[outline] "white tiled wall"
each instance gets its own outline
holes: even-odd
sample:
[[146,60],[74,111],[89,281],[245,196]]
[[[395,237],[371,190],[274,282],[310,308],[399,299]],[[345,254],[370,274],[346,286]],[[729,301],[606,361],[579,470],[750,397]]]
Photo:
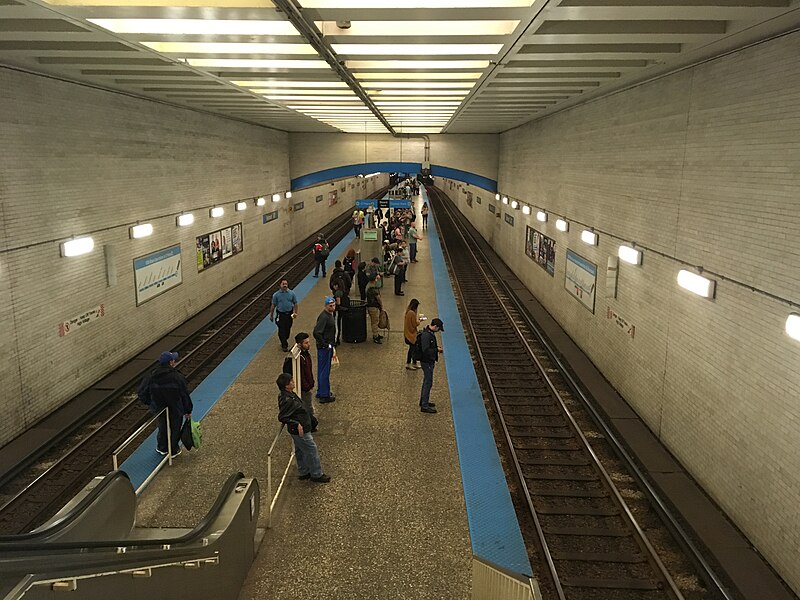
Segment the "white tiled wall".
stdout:
[[[800,280],[796,264],[800,251],[800,57],[800,35],[794,33],[507,132],[501,136],[500,191],[553,212],[545,225],[514,210],[514,228],[489,213],[485,191],[482,205],[466,206],[463,191],[446,189],[462,210],[635,409],[793,587],[800,592],[800,451],[800,345],[782,332],[787,314],[797,310],[765,293],[800,303]],[[598,265],[596,313],[592,314],[564,290],[566,247]],[[674,280],[681,265],[675,259],[718,273],[716,301],[704,300],[680,289]],[[646,247],[641,268],[620,263],[617,298],[605,298],[605,267],[622,239]],[[556,274],[553,278],[524,254],[526,223],[557,240]],[[580,241],[581,224],[600,229],[600,246],[591,248]],[[633,339],[606,317],[609,307],[636,327]],[[555,229],[556,213],[573,221],[569,233]]]

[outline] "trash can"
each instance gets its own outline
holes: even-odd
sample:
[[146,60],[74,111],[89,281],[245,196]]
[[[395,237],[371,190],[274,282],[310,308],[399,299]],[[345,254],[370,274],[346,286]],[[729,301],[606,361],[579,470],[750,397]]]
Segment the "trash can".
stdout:
[[367,337],[367,325],[366,321],[367,317],[366,301],[351,299],[349,309],[343,312],[342,335],[345,342],[350,343],[358,343],[365,342]]

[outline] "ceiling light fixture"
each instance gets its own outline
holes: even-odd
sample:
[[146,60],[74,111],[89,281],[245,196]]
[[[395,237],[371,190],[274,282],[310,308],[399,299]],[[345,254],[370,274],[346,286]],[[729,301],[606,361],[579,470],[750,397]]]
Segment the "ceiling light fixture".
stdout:
[[566,232],[569,230],[569,223],[564,219],[558,218],[556,221],[556,227],[559,231]]
[[715,294],[716,282],[703,276],[687,270],[680,270],[677,276],[677,281],[679,286],[693,293],[705,298],[713,299]]
[[261,196],[257,198],[256,198],[255,202],[256,206],[260,207],[265,205],[266,203],[266,198],[262,196]]
[[150,236],[153,232],[153,228],[152,224],[148,223],[138,224],[129,228],[129,234],[131,239],[138,239]]
[[581,240],[585,243],[589,245],[596,246],[598,245],[598,234],[590,230],[584,229],[581,234]]
[[548,214],[544,211],[540,210],[538,210],[536,214],[536,219],[540,222],[547,222],[548,218]]
[[274,193],[271,198],[273,203],[279,202],[281,199],[281,197],[279,193]]
[[631,246],[624,245],[620,245],[618,249],[618,257],[622,260],[633,265],[641,265],[642,259],[642,252]]
[[176,218],[176,222],[177,226],[182,227],[188,226],[194,223],[194,215],[191,213],[185,213],[180,215]]
[[523,206],[522,210],[523,214],[528,215],[532,214],[531,213],[531,207],[527,204]]
[[74,257],[89,253],[94,249],[94,241],[92,237],[84,237],[76,238],[60,243],[62,257]]
[[788,335],[792,338],[796,340],[800,341],[800,315],[793,313],[787,317],[785,325],[785,330]]
[[214,206],[216,207],[211,208],[209,212],[210,217],[214,218],[218,218],[223,216],[224,214],[224,207],[218,206]]
[[247,209],[247,204],[245,201],[241,201],[236,203],[235,208],[236,211],[243,211]]

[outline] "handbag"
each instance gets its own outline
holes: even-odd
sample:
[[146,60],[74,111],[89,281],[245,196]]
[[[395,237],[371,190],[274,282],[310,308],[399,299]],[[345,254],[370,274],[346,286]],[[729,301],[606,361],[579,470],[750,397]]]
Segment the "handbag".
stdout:
[[340,361],[337,353],[335,348],[334,346],[331,361],[331,367],[339,367],[340,365]]

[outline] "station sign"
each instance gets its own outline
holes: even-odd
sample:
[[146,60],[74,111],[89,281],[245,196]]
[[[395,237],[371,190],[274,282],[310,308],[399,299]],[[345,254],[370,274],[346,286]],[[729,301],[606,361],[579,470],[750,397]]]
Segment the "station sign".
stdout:
[[409,199],[389,199],[389,207],[393,209],[408,209],[412,208],[412,201]]
[[371,206],[378,209],[378,199],[356,199],[355,204],[356,208],[361,209],[365,209]]

